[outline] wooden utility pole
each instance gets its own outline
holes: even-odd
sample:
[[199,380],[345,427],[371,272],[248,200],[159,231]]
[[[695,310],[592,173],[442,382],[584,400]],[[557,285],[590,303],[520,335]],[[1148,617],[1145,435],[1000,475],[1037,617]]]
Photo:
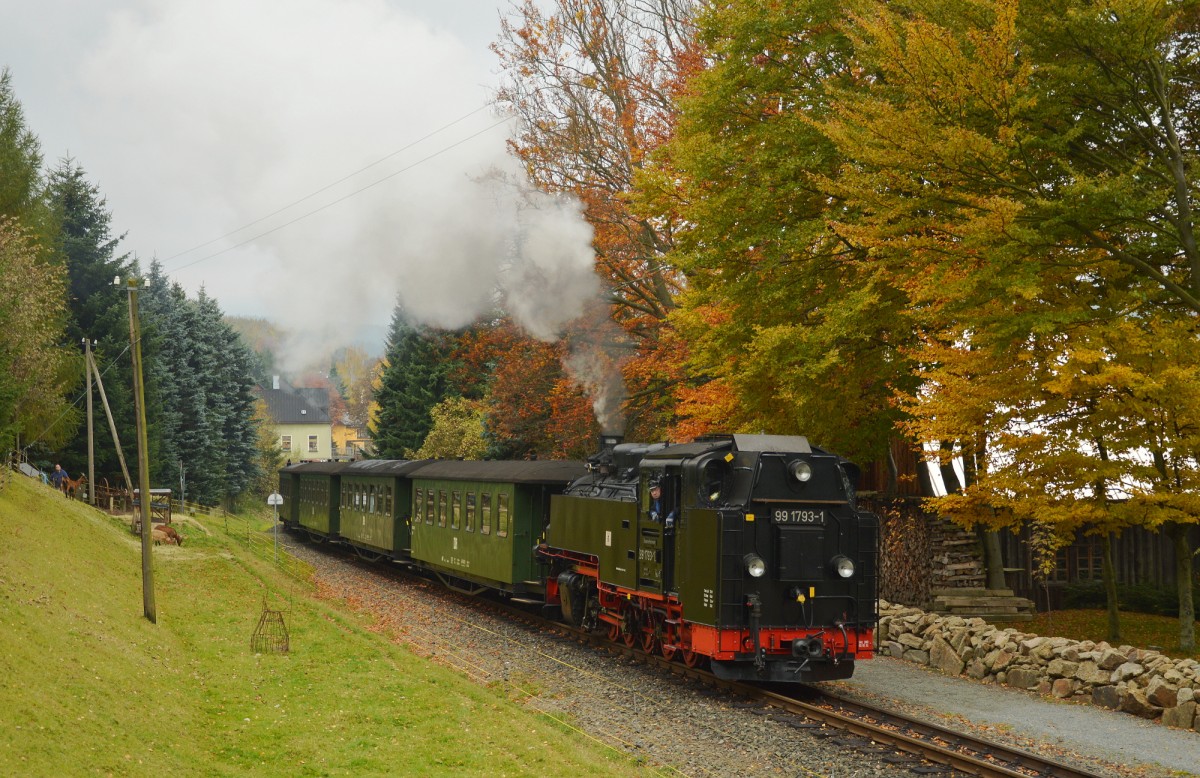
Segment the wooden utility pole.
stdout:
[[133,492],[133,486],[129,471],[125,460],[112,413],[108,402],[100,373],[91,354],[88,353],[89,368],[96,381],[97,385],[116,450],[130,500],[132,500]]
[[142,562],[144,614],[152,623],[156,623],[156,613],[153,580],[151,529],[151,501],[148,458],[148,438],[146,425],[144,387],[137,300],[138,279],[132,278],[127,281],[129,297],[129,316],[133,366],[134,397],[138,445],[138,460],[141,522]]
[[83,341],[85,348],[85,370],[87,377],[86,411],[87,415],[88,455],[88,480],[87,485],[88,501],[91,506],[96,506],[96,487],[94,461],[94,436],[93,413],[92,380],[93,362],[91,352],[91,340],[85,337]]

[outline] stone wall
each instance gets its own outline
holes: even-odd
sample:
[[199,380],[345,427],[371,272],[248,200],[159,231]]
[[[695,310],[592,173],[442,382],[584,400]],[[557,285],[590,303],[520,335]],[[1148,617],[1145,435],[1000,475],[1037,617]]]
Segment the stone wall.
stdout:
[[1200,701],[1200,663],[1190,659],[1177,660],[1156,651],[1060,638],[1047,638],[989,624],[984,619],[943,616],[881,601],[878,634],[879,653],[929,665],[948,675],[965,675],[979,681],[1036,691],[1044,695],[1083,701],[1150,719],[1160,718],[1165,725],[1188,729],[1200,728],[1197,706]]

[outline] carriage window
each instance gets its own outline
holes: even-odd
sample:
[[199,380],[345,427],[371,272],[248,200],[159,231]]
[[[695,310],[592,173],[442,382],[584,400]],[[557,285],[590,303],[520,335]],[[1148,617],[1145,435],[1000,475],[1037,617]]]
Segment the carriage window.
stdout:
[[392,491],[392,487],[389,485],[384,487],[384,500],[383,511],[385,515],[391,515],[392,511],[392,503],[393,499]]
[[375,514],[377,506],[377,492],[375,484],[368,487],[368,502],[366,508],[366,512]]
[[459,529],[461,524],[462,508],[462,494],[455,490],[452,494],[452,502],[451,525],[451,529]]
[[504,493],[498,494],[497,517],[497,535],[500,537],[507,537],[509,529],[509,495]]
[[415,498],[414,502],[415,514],[414,518],[416,522],[420,522],[424,520],[425,514],[425,500],[424,489],[418,488],[415,493]]
[[483,493],[479,495],[480,504],[479,508],[480,518],[480,530],[481,534],[487,535],[491,533],[491,493]]
[[446,527],[447,501],[447,493],[443,490],[439,490],[438,495],[438,526],[442,527]]
[[471,532],[475,531],[476,505],[476,493],[470,492],[465,495],[466,505],[466,518],[465,527],[466,531]]

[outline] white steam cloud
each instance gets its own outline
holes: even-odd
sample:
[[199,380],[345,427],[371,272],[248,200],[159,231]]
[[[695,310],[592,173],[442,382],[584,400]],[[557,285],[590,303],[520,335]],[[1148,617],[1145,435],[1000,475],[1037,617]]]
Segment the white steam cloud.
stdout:
[[[8,15],[0,37],[31,127],[42,136],[46,159],[72,154],[107,198],[122,249],[136,253],[145,267],[153,257],[193,295],[202,287],[230,314],[267,318],[300,336],[290,344],[281,368],[305,367],[337,346],[361,343],[378,349],[397,300],[420,322],[454,329],[500,305],[533,336],[551,341],[600,294],[588,227],[577,202],[532,191],[505,145],[515,125],[488,108],[496,62],[486,45],[498,31],[498,6],[476,0],[444,0],[440,5],[394,0],[95,0],[82,18],[69,0],[48,0]],[[578,359],[571,362],[583,382],[598,389],[608,385]],[[46,13],[66,20],[47,35]]]

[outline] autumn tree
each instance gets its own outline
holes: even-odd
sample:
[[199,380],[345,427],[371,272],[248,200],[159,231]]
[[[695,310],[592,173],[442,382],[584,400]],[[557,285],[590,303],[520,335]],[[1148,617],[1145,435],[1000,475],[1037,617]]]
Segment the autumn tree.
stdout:
[[[66,317],[65,300],[66,277],[62,267],[50,263],[13,219],[0,217],[0,451],[10,452],[20,439],[28,442],[32,437],[49,446],[58,445],[67,430],[73,429],[78,416],[63,400],[64,389],[75,381],[69,353],[60,346]],[[71,418],[69,425],[60,423],[64,415]]]
[[500,318],[479,325],[462,334],[458,342],[449,379],[456,392],[481,403],[489,447],[488,458],[582,458],[594,450],[599,431],[591,402],[582,389],[579,380],[566,371],[564,363],[569,362],[566,344],[540,341],[525,334],[509,320]]
[[366,351],[358,347],[351,346],[340,350],[335,354],[330,376],[335,377],[335,384],[340,391],[351,426],[365,430],[370,419],[370,408],[374,396],[372,386],[373,382],[382,369],[382,360],[370,358]]
[[835,172],[844,159],[812,120],[829,112],[829,93],[839,85],[853,86],[859,77],[849,40],[834,27],[845,11],[841,3],[794,0],[766,5],[747,1],[708,6],[698,22],[712,65],[686,86],[675,135],[639,177],[639,200],[677,228],[668,261],[685,272],[688,287],[672,320],[686,346],[688,383],[680,393],[681,429],[769,430],[805,435],[858,460],[883,457],[898,413],[889,401],[894,387],[907,385],[908,369],[901,350],[909,333],[897,323],[904,295],[872,272],[866,253],[829,224],[853,207],[822,192],[818,176]]
[[419,449],[406,453],[409,458],[417,459],[440,458],[456,458],[472,460],[485,459],[489,448],[484,429],[484,413],[481,403],[460,397],[450,397],[437,404],[431,411],[432,423],[431,429]]
[[[1067,0],[1031,5],[1002,0],[964,4],[934,0],[892,4],[869,0],[842,26],[859,66],[871,79],[836,91],[835,112],[815,120],[848,161],[824,181],[826,195],[857,205],[834,228],[869,251],[878,274],[910,297],[905,316],[923,341],[909,356],[938,370],[938,359],[981,352],[961,398],[996,368],[989,360],[1010,360],[1030,343],[1048,349],[1037,384],[1042,392],[1071,404],[1069,414],[1028,417],[1030,443],[1053,422],[1066,425],[1057,438],[1075,443],[1043,449],[1035,461],[1056,472],[1057,483],[1085,483],[1094,503],[1104,502],[1114,469],[1127,474],[1137,461],[1134,452],[1155,442],[1143,414],[1131,403],[1088,394],[1087,370],[1127,378],[1109,368],[1130,369],[1136,355],[1116,350],[1133,341],[1120,330],[1200,312],[1192,204],[1196,194],[1185,172],[1194,156],[1196,7],[1124,3],[1104,14],[1088,3]],[[975,468],[981,483],[996,473],[994,424],[960,429],[950,442]],[[1105,344],[1090,366],[1067,344],[1047,345],[1067,333]],[[957,403],[931,383],[915,396],[918,402]],[[1002,393],[992,396],[992,418],[1015,403]],[[1190,612],[1190,570],[1180,581],[1180,602]],[[1077,384],[1071,391],[1057,390],[1074,370]],[[1124,489],[1147,481],[1125,474]]]
[[593,227],[598,270],[608,282],[613,317],[633,341],[626,362],[644,362],[628,376],[646,383],[632,385],[634,411],[649,429],[661,427],[662,409],[651,405],[670,385],[670,380],[639,347],[647,341],[652,345],[667,313],[672,309],[680,278],[664,259],[673,242],[674,222],[669,218],[639,214],[629,207],[634,174],[646,164],[647,156],[671,135],[675,114],[673,98],[684,76],[701,65],[692,20],[694,0],[616,2],[612,0],[558,0],[547,9],[531,0],[523,0],[503,19],[500,37],[492,46],[500,60],[504,81],[496,96],[497,106],[522,118],[518,136],[510,144],[536,186],[546,191],[571,193],[585,205],[585,217]]

